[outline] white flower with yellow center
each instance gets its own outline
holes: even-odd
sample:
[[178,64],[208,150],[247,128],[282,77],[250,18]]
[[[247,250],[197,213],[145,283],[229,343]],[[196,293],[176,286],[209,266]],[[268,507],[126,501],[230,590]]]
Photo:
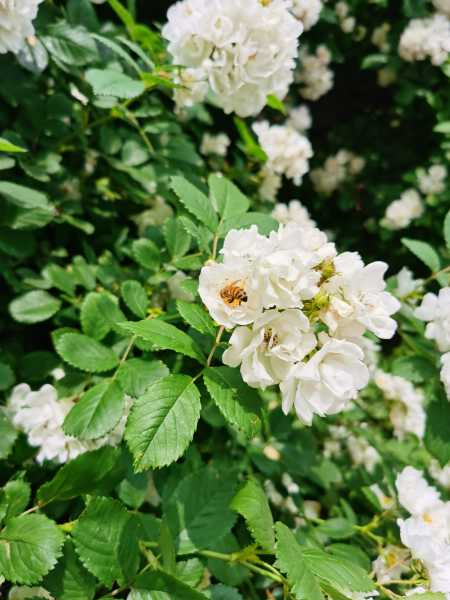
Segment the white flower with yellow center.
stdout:
[[440,288],[438,295],[431,293],[427,293],[424,297],[421,304],[415,311],[415,316],[421,320],[428,322],[425,332],[425,337],[435,341],[440,352],[446,352],[450,351],[450,287]]

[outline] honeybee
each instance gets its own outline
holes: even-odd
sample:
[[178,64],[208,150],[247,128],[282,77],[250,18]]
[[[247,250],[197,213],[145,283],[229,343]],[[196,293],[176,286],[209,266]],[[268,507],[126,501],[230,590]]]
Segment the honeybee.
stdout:
[[239,285],[239,280],[237,280],[232,282],[223,288],[220,292],[220,296],[223,301],[228,305],[233,308],[234,308],[248,301],[248,297],[246,293],[244,288]]

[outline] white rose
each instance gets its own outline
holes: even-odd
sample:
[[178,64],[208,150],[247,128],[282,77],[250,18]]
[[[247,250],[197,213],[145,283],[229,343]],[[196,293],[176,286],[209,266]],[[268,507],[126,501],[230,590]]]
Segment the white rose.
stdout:
[[400,580],[402,575],[410,570],[410,565],[409,552],[403,548],[392,545],[388,545],[383,550],[380,555],[373,563],[373,569],[378,583],[383,584],[389,583],[392,580]]
[[38,10],[38,5],[44,0],[0,0],[0,54],[10,52],[17,54],[24,46],[26,38],[34,34],[34,28],[32,22],[36,18]]
[[226,156],[228,148],[231,142],[229,138],[226,134],[222,133],[216,135],[212,135],[208,133],[205,133],[202,138],[200,150],[203,155],[209,155]]
[[297,200],[292,200],[287,204],[277,203],[272,212],[272,217],[282,224],[294,223],[305,228],[310,227],[316,227],[316,223],[311,218],[307,209]]
[[310,322],[299,309],[292,309],[281,312],[274,310],[268,310],[260,318],[256,320],[252,328],[246,327],[237,327],[230,338],[230,346],[223,354],[223,363],[234,368],[241,365],[241,373],[244,381],[253,387],[264,388],[270,385],[281,382],[286,376],[293,364],[300,361],[313,350],[317,342],[315,335],[310,330]]
[[446,61],[450,52],[450,18],[445,14],[437,13],[429,17],[421,19],[412,19],[402,34],[400,39],[399,48],[399,54],[405,61],[418,61],[429,58],[433,65],[441,65]]
[[445,388],[446,393],[448,398],[450,399],[450,351],[441,356],[441,365],[440,378]]
[[323,416],[330,414],[334,414],[345,408],[349,401],[355,398],[359,390],[366,386],[369,380],[369,372],[363,361],[363,352],[358,346],[346,341],[329,339],[306,364],[299,364],[291,372],[289,377],[280,385],[283,399],[283,411],[287,414],[294,405],[298,416],[305,424],[311,424],[314,413]]
[[421,198],[418,192],[412,188],[402,193],[399,199],[394,201],[387,207],[384,218],[382,219],[381,224],[384,227],[391,230],[396,230],[408,227],[413,220],[418,218],[423,215],[424,207]]
[[415,316],[424,321],[428,322],[425,333],[427,339],[435,340],[439,351],[444,352],[450,351],[450,287],[440,288],[439,294],[427,293],[424,297],[421,304],[415,311]]
[[305,30],[311,29],[319,20],[323,6],[321,0],[293,0],[293,4],[291,9],[293,14],[302,22]]
[[309,129],[312,124],[312,118],[311,113],[307,105],[302,105],[297,107],[290,110],[287,121],[287,125],[299,132],[302,133]]

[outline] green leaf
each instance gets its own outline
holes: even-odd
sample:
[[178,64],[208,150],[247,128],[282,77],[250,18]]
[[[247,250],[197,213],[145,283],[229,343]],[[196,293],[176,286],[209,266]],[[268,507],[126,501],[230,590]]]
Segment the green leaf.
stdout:
[[96,385],[83,394],[80,399],[73,407],[68,414],[65,419],[63,428],[66,434],[84,440],[90,440],[102,437],[112,430],[118,423],[121,419],[124,413],[125,399],[124,393],[119,384],[113,380],[103,382]]
[[9,365],[4,363],[0,362],[0,391],[3,391],[9,388],[14,384],[15,380],[15,376],[13,371]]
[[440,123],[434,127],[433,131],[444,134],[450,134],[450,121],[446,121]]
[[272,514],[265,494],[258,482],[254,479],[250,479],[246,483],[238,492],[231,502],[230,507],[244,517],[248,527],[253,537],[262,549],[272,551],[275,545],[274,524]]
[[2,460],[8,457],[11,451],[18,434],[16,429],[11,422],[2,409],[0,407],[0,459]]
[[145,84],[141,81],[133,79],[119,71],[108,69],[89,69],[86,73],[86,80],[92,87],[95,95],[101,95],[112,96],[121,99],[132,99],[142,94],[145,90]]
[[61,302],[45,291],[39,290],[35,290],[26,293],[12,301],[9,306],[9,312],[14,319],[19,322],[28,324],[32,324],[44,321],[52,317],[61,308]]
[[106,586],[111,587],[114,581],[128,580],[130,575],[127,562],[124,558],[124,551],[138,554],[138,550],[135,537],[127,535],[129,531],[130,516],[125,508],[119,501],[108,498],[97,497],[93,499],[78,519],[72,532],[76,551],[83,565]]
[[333,556],[320,549],[312,548],[307,548],[302,551],[303,558],[307,566],[314,575],[321,581],[328,583],[342,593],[351,592],[369,592],[375,589],[375,585],[363,569],[354,563],[346,560],[340,557]]
[[109,294],[106,292],[96,293],[98,292],[91,292],[86,295],[81,307],[80,318],[83,332],[88,336],[100,341],[113,329],[115,329],[116,324],[125,320],[125,317]]
[[424,593],[411,594],[407,596],[408,600],[445,600],[447,596],[443,593],[437,592],[426,592]]
[[211,232],[216,232],[218,224],[217,216],[209,198],[187,180],[180,176],[174,176],[171,180],[171,186],[186,209],[208,228]]
[[210,588],[211,592],[211,600],[243,600],[242,595],[234,588],[229,587],[222,584],[218,584],[220,585],[215,585]]
[[252,225],[256,225],[260,234],[267,235],[273,231],[279,230],[279,223],[274,218],[267,214],[250,212],[242,215],[237,215],[225,220],[219,228],[219,236],[224,237],[231,229],[239,229],[248,228]]
[[138,397],[144,394],[147,390],[149,386],[158,380],[163,378],[169,375],[169,370],[162,361],[154,360],[150,361],[136,358],[131,358],[121,365],[117,373],[117,380],[120,384],[123,390],[128,394],[134,397]]
[[185,477],[176,488],[168,500],[166,508],[166,516],[170,528],[175,538],[179,554],[188,554],[209,547],[229,533],[236,519],[236,515],[229,507],[235,488],[235,476],[227,476],[227,472],[219,472],[210,467],[205,467]]
[[27,152],[27,150],[12,143],[5,139],[0,137],[0,152],[15,153],[22,153]]
[[369,55],[364,58],[361,64],[361,69],[365,69],[378,68],[388,62],[388,55],[381,53],[375,53]]
[[[133,584],[135,590],[138,591],[162,592],[168,595],[169,600],[207,600],[207,597],[203,594],[190,587],[172,575],[161,570],[149,571],[140,575]],[[136,598],[140,600],[140,598],[147,600],[157,599],[156,593],[149,596],[137,596]]]
[[54,342],[56,350],[62,359],[74,367],[83,371],[92,372],[101,372],[110,370],[117,366],[119,362],[117,357],[112,350],[93,339],[84,335],[77,333],[65,333]]
[[16,516],[23,512],[26,508],[30,499],[31,493],[31,489],[29,484],[23,480],[17,479],[8,482],[0,491],[0,519],[7,521],[11,518]]
[[444,222],[444,237],[446,244],[448,250],[450,251],[450,211],[449,211],[446,216]]
[[425,440],[425,445],[428,450],[439,462],[443,468],[450,460],[450,402],[441,394],[433,399],[428,405],[426,410],[427,414]]
[[402,243],[433,272],[439,271],[441,266],[440,259],[437,253],[431,245],[425,242],[420,241],[406,238],[402,238]]
[[43,515],[29,514],[12,518],[0,533],[0,574],[13,583],[30,584],[38,583],[53,567],[61,553],[61,549],[63,542],[63,535],[55,523]]
[[302,555],[302,548],[298,543],[293,533],[280,521],[275,524],[277,542],[276,543],[276,554],[277,560],[276,564],[283,573],[286,573],[292,592],[297,600],[324,600],[319,584],[311,571],[308,567]]
[[157,270],[159,267],[161,259],[159,250],[155,243],[150,240],[142,238],[144,239],[135,240],[132,245],[132,254],[137,263],[150,270]]
[[36,190],[7,181],[0,181],[0,195],[2,195],[18,209],[10,225],[15,229],[42,227],[51,221],[55,215],[55,207],[49,203],[46,195]]
[[205,360],[203,354],[191,337],[174,326],[161,320],[155,319],[150,320],[144,320],[137,322],[127,322],[121,324],[121,328],[127,332],[142,338],[151,343],[155,349],[171,350],[195,359],[202,363]]
[[38,490],[37,497],[40,504],[45,505],[55,500],[67,500],[85,494],[105,493],[115,485],[123,476],[123,469],[121,461],[121,449],[105,446],[96,450],[84,453],[62,466],[51,480],[43,484]]
[[179,218],[172,218],[166,220],[163,226],[163,232],[166,243],[171,256],[174,258],[178,258],[184,256],[189,250],[191,242],[191,237],[187,231],[185,226]]
[[287,114],[287,110],[282,100],[272,94],[267,97],[267,98],[266,102],[267,106],[285,115]]
[[190,377],[183,375],[171,375],[150,386],[145,394],[136,399],[127,423],[125,435],[128,445],[134,457],[134,468],[139,471],[149,468],[159,468],[170,464],[179,458],[184,452],[193,438],[200,415],[201,405],[199,392]]
[[204,374],[204,380],[206,388],[225,419],[235,428],[243,433],[249,438],[253,437],[259,432],[261,425],[261,421],[258,415],[260,408],[258,398],[256,392],[244,384],[238,370],[227,367],[213,367],[207,369]]
[[47,590],[58,600],[93,600],[95,594],[97,580],[83,567],[76,554],[72,542],[67,538],[63,551],[63,555],[54,569],[45,579],[42,585]]
[[177,309],[182,318],[191,326],[202,334],[215,336],[217,332],[217,329],[213,321],[205,309],[198,305],[181,300],[177,300]]
[[399,376],[415,383],[421,383],[430,380],[435,375],[435,365],[430,361],[420,356],[403,356],[394,360],[391,365],[391,371],[393,375]]
[[143,286],[137,281],[133,280],[123,281],[121,288],[121,294],[125,303],[128,307],[137,317],[142,319],[146,317],[149,304],[149,300],[146,292]]
[[83,27],[75,26],[63,21],[47,27],[49,35],[41,36],[40,38],[45,47],[52,56],[55,61],[71,66],[82,66],[94,60],[98,59],[98,53],[96,44],[90,33]]
[[221,175],[215,174],[210,174],[208,181],[211,195],[221,217],[224,220],[246,213],[250,205],[248,198],[230,181]]
[[243,150],[248,156],[253,158],[260,162],[264,162],[268,159],[267,155],[261,147],[256,141],[249,129],[245,121],[237,117],[234,117],[234,122],[243,143]]

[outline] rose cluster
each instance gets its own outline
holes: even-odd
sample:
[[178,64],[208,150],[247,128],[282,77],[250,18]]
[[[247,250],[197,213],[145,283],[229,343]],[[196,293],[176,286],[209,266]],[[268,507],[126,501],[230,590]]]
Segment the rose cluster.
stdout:
[[250,386],[263,389],[275,384],[280,386],[285,413],[294,406],[300,419],[309,425],[315,413],[322,416],[341,412],[369,381],[369,370],[366,364],[362,341],[366,330],[383,339],[393,337],[397,324],[390,316],[400,308],[399,302],[385,290],[384,274],[388,266],[381,261],[365,265],[358,253],[347,252],[339,254],[323,232],[312,226],[291,223],[266,236],[259,234],[255,225],[249,229],[229,231],[221,251],[223,262],[211,261],[202,268],[199,284],[199,293],[214,320],[224,328],[233,329],[228,348],[223,355],[223,363],[232,367],[240,366],[242,377]]
[[188,68],[181,74],[179,83],[186,88],[177,91],[175,99],[179,105],[189,105],[204,100],[210,90],[212,99],[228,113],[234,112],[243,117],[259,113],[266,103],[267,96],[274,95],[280,99],[284,98],[293,79],[293,72],[298,50],[298,39],[304,27],[290,12],[290,3],[285,0],[262,1],[258,0],[183,0],[170,7],[167,15],[168,21],[162,31],[163,37],[168,40],[168,50],[175,64]]

